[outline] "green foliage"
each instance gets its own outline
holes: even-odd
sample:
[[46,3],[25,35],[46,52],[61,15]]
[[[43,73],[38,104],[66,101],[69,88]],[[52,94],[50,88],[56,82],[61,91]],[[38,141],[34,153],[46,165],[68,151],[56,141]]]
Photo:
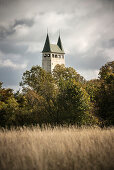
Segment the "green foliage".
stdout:
[[102,66],[100,69],[99,76],[100,80],[102,80],[106,82],[106,83],[110,83],[113,82],[114,84],[114,61],[110,62],[109,62],[104,65],[106,66]]
[[52,73],[55,80],[58,85],[59,85],[60,82],[61,84],[61,80],[67,81],[68,80],[75,80],[77,82],[84,83],[87,81],[85,79],[76,72],[76,70],[71,67],[66,67],[63,65],[56,65],[53,71],[53,73]]
[[2,82],[0,82],[0,90],[2,87]]
[[68,68],[63,65],[56,65],[56,66],[51,74],[45,71],[39,66],[33,66],[30,70],[23,73],[22,81],[20,84],[22,87],[22,92],[17,91],[15,94],[12,89],[8,89],[2,88],[2,84],[0,81],[0,126],[7,127],[13,126],[34,125],[38,124],[40,125],[49,123],[52,124],[74,124],[83,125],[87,124],[87,125],[99,123],[99,121],[103,122],[108,125],[114,125],[114,109],[113,105],[114,97],[114,62],[106,63],[100,70],[99,75],[99,79],[87,81],[81,76],[71,67]]
[[100,89],[98,96],[98,100],[97,101],[99,110],[98,115],[104,120],[106,124],[114,124],[114,103],[113,105],[114,101],[114,84],[110,84],[110,86],[108,83],[108,85],[104,83],[102,83]]
[[101,83],[101,81],[97,79],[95,79],[87,81],[84,87],[89,95],[90,95],[91,102],[94,104],[96,103],[96,96],[99,90]]
[[34,118],[33,123],[46,123],[50,122],[50,118],[51,119],[49,115],[51,114],[54,103],[56,99],[57,92],[57,88],[55,84],[55,81],[50,73],[47,72],[40,67],[38,66],[34,66],[36,67],[32,67],[30,71],[26,71],[23,75],[21,85],[23,88],[24,96],[25,94],[28,104],[27,102],[27,107],[30,111]]
[[15,113],[17,112],[18,108],[18,104],[15,98],[14,99],[13,90],[11,89],[2,89],[1,87],[0,92],[0,125],[3,126],[7,126],[5,125],[9,126],[15,124]]
[[101,67],[99,74],[99,78],[101,82],[100,89],[99,88],[99,93],[97,95],[97,103],[99,110],[98,109],[98,114],[105,123],[105,124],[109,125],[111,125],[109,124],[114,125],[114,103],[113,105],[114,101],[114,61],[110,62]]
[[86,82],[85,87],[86,90],[90,96],[91,102],[92,102],[94,107],[93,112],[99,117],[100,121],[102,121],[104,125],[114,125],[114,108],[113,104],[114,100],[114,61],[106,63],[104,66],[103,65],[100,69],[99,74],[99,79],[91,80]]
[[48,100],[52,97],[54,96],[55,92],[54,85],[54,81],[51,74],[42,69],[40,66],[33,66],[30,71],[25,71],[27,72],[23,73],[22,82],[20,84],[25,90],[29,88],[29,89],[33,90],[37,93],[46,98],[46,100]]
[[[81,87],[79,83],[74,80],[69,80],[71,81],[65,81],[64,84],[64,88],[62,85],[62,89],[61,87],[60,92],[57,99],[58,107],[57,116],[58,122],[63,123],[76,123],[81,125],[83,124],[87,124],[94,121],[93,118],[93,117],[90,112],[91,112],[91,107],[90,98],[86,91]],[[90,118],[91,116],[91,120]]]

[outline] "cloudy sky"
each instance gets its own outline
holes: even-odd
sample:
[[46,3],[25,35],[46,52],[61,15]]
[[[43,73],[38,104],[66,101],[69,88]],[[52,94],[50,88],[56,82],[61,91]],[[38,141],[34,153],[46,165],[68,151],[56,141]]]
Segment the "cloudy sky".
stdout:
[[88,80],[89,79],[97,78],[99,68],[107,62],[114,60],[114,0],[0,0],[0,81],[4,82],[4,87],[8,87],[18,89],[21,78],[24,71],[31,68],[34,65],[41,65],[41,52],[45,41],[47,29],[47,26],[49,34],[51,43],[57,43],[59,29],[61,33],[61,37],[64,49],[66,53],[66,57],[65,61],[67,66],[73,67],[82,75]]

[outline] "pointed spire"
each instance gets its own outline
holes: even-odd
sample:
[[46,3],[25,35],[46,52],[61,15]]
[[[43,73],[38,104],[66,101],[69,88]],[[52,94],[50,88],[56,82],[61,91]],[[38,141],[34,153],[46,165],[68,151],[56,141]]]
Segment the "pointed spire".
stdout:
[[59,36],[57,44],[62,51],[64,52],[64,51],[61,40],[60,36],[60,32],[59,31]]
[[50,42],[48,34],[48,33],[47,31],[47,35],[44,47],[42,52],[50,52],[51,51],[50,46]]

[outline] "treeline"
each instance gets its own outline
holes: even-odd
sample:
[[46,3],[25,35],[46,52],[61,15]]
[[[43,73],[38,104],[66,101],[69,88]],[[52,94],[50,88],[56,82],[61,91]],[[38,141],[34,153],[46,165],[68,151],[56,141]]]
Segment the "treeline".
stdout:
[[57,65],[51,74],[45,71],[39,66],[33,66],[30,70],[25,72],[22,77],[22,81],[19,85],[22,87],[22,91],[17,91],[15,94],[12,89],[8,89],[2,88],[2,82],[0,82],[0,127],[21,126],[35,125],[50,124],[54,125],[61,124],[76,124],[80,126],[83,125],[92,125],[94,124],[102,126],[105,125],[105,126],[114,125],[114,107],[113,103],[114,99],[114,61],[107,63],[103,66],[102,66],[100,70],[98,79],[87,81],[81,76],[76,72],[76,70],[70,67],[68,68],[63,65]]

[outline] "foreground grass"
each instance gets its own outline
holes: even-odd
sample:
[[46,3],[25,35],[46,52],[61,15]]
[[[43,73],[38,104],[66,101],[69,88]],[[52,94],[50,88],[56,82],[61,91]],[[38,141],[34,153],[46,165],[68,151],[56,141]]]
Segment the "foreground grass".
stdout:
[[110,170],[114,169],[113,157],[114,157],[113,143],[114,135],[114,129],[109,129],[89,128],[77,128],[73,127],[67,128],[55,128],[53,129],[49,128],[41,130],[37,127],[32,129],[24,128],[16,130],[12,130],[8,131],[9,130],[0,131],[0,170],[76,170]]

